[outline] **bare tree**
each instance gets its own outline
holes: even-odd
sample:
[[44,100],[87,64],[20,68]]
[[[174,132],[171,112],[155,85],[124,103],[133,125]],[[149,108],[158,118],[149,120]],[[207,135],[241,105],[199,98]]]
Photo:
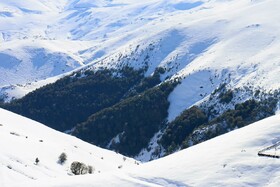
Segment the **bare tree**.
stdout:
[[77,161],[75,161],[71,164],[70,168],[73,174],[78,175],[80,175],[87,174],[89,169],[85,164]]

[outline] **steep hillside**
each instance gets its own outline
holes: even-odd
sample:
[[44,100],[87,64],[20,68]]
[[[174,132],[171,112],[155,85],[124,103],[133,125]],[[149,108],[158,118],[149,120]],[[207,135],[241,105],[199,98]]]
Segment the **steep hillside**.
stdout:
[[[178,11],[182,11],[180,7],[181,3],[158,2],[157,0],[140,2],[135,0],[131,1],[123,0],[105,1],[74,0],[66,1],[62,0],[53,2],[51,1],[40,0],[35,3],[31,0],[20,2],[13,0],[6,2],[0,2],[0,18],[1,22],[0,39],[1,43],[0,48],[0,73],[5,76],[0,77],[0,92],[4,100],[9,101],[14,97],[18,98],[33,90],[39,86],[32,83],[70,71],[85,64],[94,63],[111,55],[124,50],[129,50],[130,46],[141,44],[149,45],[151,40],[157,33],[153,32],[149,34],[144,26],[161,20],[163,15]],[[184,10],[191,9],[196,7],[202,4],[202,2],[190,2],[188,3],[182,3]],[[165,56],[167,52],[172,52],[172,49],[166,49],[162,55]],[[174,47],[181,42],[177,40]],[[164,26],[159,32],[166,30]]]
[[[278,32],[280,28],[275,22],[280,16],[280,12],[274,8],[280,6],[280,2],[272,0],[257,1],[239,0],[234,1],[226,0],[194,1],[190,0],[162,1],[157,0],[147,1],[126,0],[94,1],[84,0],[52,3],[47,1],[38,1],[44,5],[40,14],[32,12],[30,19],[32,23],[29,30],[47,27],[46,40],[35,40],[36,48],[43,43],[50,49],[66,54],[78,62],[82,67],[69,73],[65,80],[71,80],[75,74],[83,75],[73,81],[60,87],[61,80],[52,85],[48,85],[4,107],[45,123],[50,126],[61,125],[65,127],[62,131],[68,130],[72,133],[90,142],[135,156],[136,152],[130,153],[131,149],[122,149],[132,143],[127,137],[139,138],[136,134],[149,134],[141,143],[145,142],[137,158],[143,160],[150,160],[227,132],[272,115],[279,109],[279,81],[280,64],[278,50],[280,43]],[[141,78],[131,78],[139,81],[125,83],[122,92],[114,99],[100,89],[94,93],[93,84],[89,84],[83,72],[103,72],[109,69],[117,72],[128,66],[135,71],[144,71]],[[46,84],[49,81],[13,86],[7,85],[2,89],[3,100],[8,100],[15,96],[21,96],[34,88]],[[2,47],[13,50],[12,43],[30,45],[31,39],[24,40],[13,35],[4,40]],[[103,130],[111,137],[103,138],[87,138],[91,135]],[[170,91],[156,92],[161,85],[177,83]],[[37,24],[40,16],[52,18],[49,22]],[[2,20],[21,20],[12,16],[2,16]],[[188,115],[194,105],[198,110],[197,115]],[[10,7],[29,6],[15,3],[5,3]],[[146,128],[139,132],[139,128],[129,129],[143,123]],[[3,80],[7,81],[12,77],[22,74],[4,75]],[[106,96],[93,102],[98,92]],[[46,117],[46,111],[52,111],[54,118]],[[120,77],[118,73],[113,73],[109,80]],[[114,100],[99,107],[98,106],[109,98]],[[44,107],[37,108],[36,104],[47,102]],[[147,106],[134,105],[144,100]],[[190,123],[189,116],[194,117],[196,123]],[[72,102],[62,103],[63,98],[68,98]],[[106,86],[114,87],[114,80]],[[29,72],[23,76],[37,75]],[[48,80],[53,81],[66,74]],[[148,109],[157,109],[154,114]],[[33,37],[29,31],[24,34]],[[113,118],[120,119],[118,124]],[[39,58],[39,62],[47,62]],[[83,98],[83,90],[87,97]],[[10,32],[7,28],[3,33]],[[155,106],[161,106],[159,111]],[[155,81],[148,82],[155,77]],[[84,116],[78,115],[82,111]],[[125,132],[132,132],[127,136]],[[199,119],[203,115],[203,120]]]
[[[279,44],[278,34],[279,26],[272,20],[277,20],[280,13],[273,7],[277,7],[279,2],[271,0],[261,1],[249,1],[245,0],[231,1],[222,1],[216,0],[206,1],[177,0],[172,2],[155,0],[149,1],[124,0],[100,1],[46,1],[40,0],[35,3],[31,0],[23,2],[12,1],[0,3],[1,11],[0,17],[1,21],[1,44],[0,48],[1,54],[1,79],[0,86],[6,88],[1,90],[8,101],[12,97],[21,97],[29,90],[33,90],[26,83],[40,80],[72,70],[84,64],[90,64],[96,67],[110,67],[120,63],[128,63],[135,67],[141,67],[145,64],[149,64],[148,76],[154,71],[155,67],[160,66],[167,69],[164,78],[174,75],[186,78],[183,85],[177,88],[171,98],[176,98],[171,107],[169,120],[173,119],[187,107],[198,101],[208,94],[222,82],[226,81],[234,87],[241,87],[248,84],[257,87],[263,87],[267,90],[279,88],[277,81],[279,69],[279,64],[277,51]],[[188,91],[188,96],[183,96],[177,93],[187,88],[190,82],[195,82],[197,86]],[[270,70],[270,77],[265,74]],[[10,23],[14,23],[12,28]]]
[[280,115],[276,115],[248,126],[218,137],[169,156],[137,166],[136,168],[132,166],[123,168],[123,173],[107,173],[103,172],[99,175],[92,176],[88,175],[75,177],[62,178],[58,178],[51,180],[40,180],[22,183],[27,186],[49,186],[63,187],[86,186],[94,187],[97,186],[123,186],[127,187],[136,186],[151,186],[155,187],[166,186],[231,186],[235,187],[242,186],[279,186],[279,159],[275,158],[258,156],[258,153],[265,148],[274,145],[274,147],[267,150],[265,153],[276,156],[280,156],[279,147],[279,125]]
[[[39,123],[7,111],[0,109],[0,135],[1,139],[0,146],[0,187],[9,187],[15,185],[21,185],[25,182],[45,179],[49,180],[57,178],[69,178],[74,177],[70,169],[71,162],[77,161],[82,162],[93,167],[93,172],[91,176],[95,177],[103,173],[113,172],[114,173],[121,172],[118,167],[122,167],[124,168],[131,165],[137,166],[138,163],[117,153],[102,149],[82,141],[74,137],[53,130]],[[61,163],[59,161],[59,156],[64,152],[67,158],[65,162]],[[36,158],[38,158],[38,162],[36,164]]]
[[[279,124],[280,116],[277,115],[272,117],[250,125],[246,127],[236,130],[225,135],[221,136],[179,152],[172,155],[143,165],[141,169],[137,171],[135,176],[142,177],[147,181],[152,181],[157,184],[164,186],[169,183],[181,186],[279,186],[279,160],[274,158],[264,157],[259,157],[258,152],[265,148],[279,143]],[[279,146],[271,149],[271,155],[279,155]],[[147,173],[147,171],[152,171],[152,174]],[[140,172],[144,175],[139,176]]]
[[[135,71],[130,68],[127,68],[115,71],[111,70],[106,70],[94,72],[90,71],[86,71],[83,73],[74,74],[63,78],[59,80],[54,84],[47,85],[38,90],[27,95],[23,98],[19,100],[15,100],[8,104],[6,104],[8,109],[41,122],[56,130],[65,131],[72,129],[76,125],[86,120],[88,116],[103,109],[111,106],[119,102],[128,91],[143,78],[143,71]],[[114,73],[119,73],[118,77],[114,76]]]
[[46,124],[50,127],[65,132],[70,133],[86,141],[96,145],[109,148],[130,156],[134,156],[140,152],[142,148],[147,146],[150,140],[157,131],[164,127],[168,111],[169,105],[168,96],[179,82],[167,82],[160,85],[160,74],[161,70],[157,70],[153,76],[143,77],[144,70],[135,70],[127,66],[120,70],[109,70],[87,71],[64,77],[53,84],[48,85],[28,94],[23,98],[1,105],[5,108]]

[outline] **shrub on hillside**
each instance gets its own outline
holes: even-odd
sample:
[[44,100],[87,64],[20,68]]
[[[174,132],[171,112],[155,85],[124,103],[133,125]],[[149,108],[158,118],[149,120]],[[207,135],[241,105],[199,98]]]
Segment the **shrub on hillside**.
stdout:
[[67,157],[66,152],[65,154],[64,152],[60,154],[58,158],[58,163],[63,164],[64,164],[67,159]]
[[72,163],[70,167],[71,171],[74,175],[83,175],[88,173],[89,169],[84,163],[76,161],[75,161],[73,162]]
[[94,168],[93,166],[89,165],[88,166],[88,173],[91,174],[93,173],[95,169]]

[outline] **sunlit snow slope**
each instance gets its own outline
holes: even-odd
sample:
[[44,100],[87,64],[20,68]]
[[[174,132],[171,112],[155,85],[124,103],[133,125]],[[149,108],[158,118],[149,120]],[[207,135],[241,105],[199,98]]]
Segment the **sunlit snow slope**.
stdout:
[[[104,173],[117,173],[122,171],[118,167],[124,168],[131,165],[138,166],[136,161],[111,151],[105,150],[84,142],[76,138],[56,131],[36,122],[4,110],[0,108],[0,135],[1,139],[0,144],[0,187],[8,187],[16,185],[22,186],[22,183],[25,182],[44,179],[49,180],[56,178],[71,177],[70,165],[74,161],[82,162],[95,168],[94,172],[90,177],[96,177]],[[67,156],[67,161],[63,164],[58,163],[58,157],[63,151]],[[36,166],[35,161],[36,157],[40,160]]]
[[[280,160],[276,158],[262,157],[258,157],[258,152],[264,148],[272,145],[280,141],[279,137],[280,129],[280,115],[277,115],[231,132],[187,149],[166,157],[137,166],[132,166],[123,168],[124,173],[110,172],[103,172],[99,175],[92,175],[63,178],[65,177],[49,180],[41,180],[25,183],[26,186],[48,186],[64,187],[85,186],[89,187],[96,186],[120,186],[124,187],[129,186],[178,186],[182,187],[187,186],[256,186],[279,186],[279,176]],[[273,154],[279,154],[279,150],[272,150]]]
[[61,0],[57,1],[37,0],[39,1],[29,0],[22,2],[14,0],[0,2],[0,86],[3,94],[7,94],[7,101],[12,97],[20,97],[33,89],[44,84],[24,85],[28,82],[31,82],[62,74],[87,64],[96,67],[113,67],[117,64],[128,64],[134,67],[141,67],[148,65],[147,75],[152,73],[157,66],[163,67],[167,70],[162,79],[169,77],[185,77],[183,84],[176,89],[170,98],[171,102],[169,121],[173,119],[183,110],[203,98],[210,93],[222,82],[227,82],[232,87],[240,87],[249,86],[255,89],[261,88],[266,91],[279,88],[279,61],[280,57],[278,51],[280,44],[279,36],[280,26],[275,21],[280,19],[280,13],[276,7],[280,7],[280,2],[273,0],[181,0],[170,1],[166,0],[100,0],[96,1],[84,0]]

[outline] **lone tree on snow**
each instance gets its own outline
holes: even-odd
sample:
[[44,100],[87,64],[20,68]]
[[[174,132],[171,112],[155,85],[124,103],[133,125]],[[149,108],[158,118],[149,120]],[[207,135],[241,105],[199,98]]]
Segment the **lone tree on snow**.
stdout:
[[67,157],[66,153],[63,152],[63,154],[62,152],[58,158],[58,163],[63,164],[64,164],[67,159]]
[[38,165],[39,161],[38,156],[35,160],[35,165]]
[[88,173],[91,174],[93,173],[95,169],[94,168],[93,166],[89,165],[88,166]]
[[84,163],[76,161],[75,161],[71,164],[70,168],[73,174],[77,175],[81,175],[89,173],[88,172],[88,168]]

